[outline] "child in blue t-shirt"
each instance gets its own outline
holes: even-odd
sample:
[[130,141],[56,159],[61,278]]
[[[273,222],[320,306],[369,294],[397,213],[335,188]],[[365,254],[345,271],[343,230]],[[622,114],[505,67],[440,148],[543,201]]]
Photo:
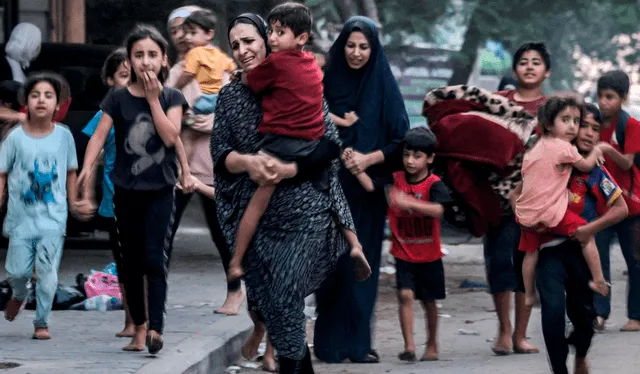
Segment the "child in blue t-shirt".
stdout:
[[12,130],[0,148],[0,196],[4,196],[4,186],[8,181],[8,211],[4,223],[4,235],[10,239],[6,262],[6,269],[10,277],[14,296],[6,305],[5,318],[12,322],[18,314],[27,295],[27,284],[31,277],[35,266],[37,276],[36,291],[37,308],[34,323],[35,328],[34,339],[43,340],[50,339],[48,323],[58,282],[57,272],[62,253],[66,228],[68,209],[79,218],[86,213],[77,203],[76,172],[78,165],[74,140],[69,128],[52,121],[59,106],[59,98],[63,79],[55,74],[43,73],[30,76],[24,84],[24,101],[27,105],[27,120]]
[[[99,218],[104,222],[109,234],[109,239],[119,279],[123,308],[125,312],[125,328],[116,334],[116,337],[133,337],[135,330],[135,326],[129,312],[123,281],[122,252],[117,236],[117,232],[115,220],[113,199],[114,193],[114,186],[111,180],[111,173],[114,167],[116,155],[115,133],[113,127],[109,132],[103,148],[104,164],[103,168],[102,199],[98,211]],[[122,88],[129,85],[131,70],[127,58],[126,48],[118,48],[107,57],[102,68],[102,77],[103,83],[111,88]],[[94,133],[102,116],[103,110],[99,110],[82,131],[86,135],[91,137]],[[93,202],[96,162],[92,171],[91,183],[85,185],[83,197]]]

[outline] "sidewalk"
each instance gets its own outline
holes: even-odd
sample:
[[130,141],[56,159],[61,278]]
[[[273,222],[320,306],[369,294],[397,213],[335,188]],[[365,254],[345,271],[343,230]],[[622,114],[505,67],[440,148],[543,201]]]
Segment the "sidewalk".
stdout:
[[[240,316],[228,317],[213,314],[213,309],[223,303],[226,293],[226,284],[221,264],[213,256],[214,248],[208,237],[196,235],[189,239],[183,237],[177,242],[176,253],[172,259],[167,304],[167,315],[164,335],[165,347],[156,358],[145,353],[127,353],[120,350],[129,340],[115,338],[114,334],[123,327],[124,315],[122,311],[53,311],[51,327],[52,339],[48,341],[32,341],[34,311],[23,311],[13,323],[0,319],[0,372],[10,374],[126,373],[180,374],[185,373],[222,373],[229,364],[237,360],[243,340],[250,330],[251,324],[243,306]],[[88,274],[90,269],[100,269],[111,260],[111,252],[107,250],[66,250],[63,256],[60,272],[59,283],[74,286],[76,273]],[[181,253],[181,247],[193,249],[193,245],[211,249],[211,254],[194,255]],[[0,254],[0,280],[7,278],[3,263],[7,250],[1,249]],[[4,371],[8,363],[18,363],[19,367]]]

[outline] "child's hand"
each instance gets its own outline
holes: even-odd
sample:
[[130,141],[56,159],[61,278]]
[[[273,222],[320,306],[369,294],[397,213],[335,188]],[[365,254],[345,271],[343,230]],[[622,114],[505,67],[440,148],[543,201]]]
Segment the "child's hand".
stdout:
[[600,142],[593,148],[599,148],[602,154],[608,154],[613,148],[610,143],[604,142]]
[[94,215],[97,209],[96,203],[89,199],[85,199],[80,201],[77,201],[71,205],[71,212],[74,217],[81,221],[89,221]]
[[147,71],[143,74],[143,79],[145,95],[146,99],[149,101],[157,99],[162,91],[162,85],[153,71]]
[[587,244],[593,235],[593,233],[588,229],[586,225],[585,226],[581,226],[577,228],[572,236],[572,239],[577,241],[583,245]]
[[359,118],[355,112],[351,111],[346,113],[344,118],[348,126],[351,126],[358,121]]
[[400,191],[395,188],[391,188],[388,194],[390,205],[394,207],[403,211],[407,211],[411,209],[414,199],[409,195]]
[[232,82],[241,80],[241,76],[243,72],[244,71],[240,69],[233,71],[230,75],[230,81]]
[[178,183],[177,188],[181,190],[186,194],[191,193],[199,189],[200,181],[189,173],[190,174],[182,174]]
[[347,148],[343,151],[342,155],[342,159],[345,161],[350,160],[353,156],[353,149],[351,148]]

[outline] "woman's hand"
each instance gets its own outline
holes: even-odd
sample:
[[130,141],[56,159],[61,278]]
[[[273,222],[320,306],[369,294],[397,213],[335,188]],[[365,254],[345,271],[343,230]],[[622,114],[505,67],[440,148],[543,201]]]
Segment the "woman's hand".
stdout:
[[343,153],[342,158],[346,168],[354,175],[360,174],[368,169],[371,165],[370,161],[367,155],[361,153],[350,148],[347,148]]
[[157,100],[160,95],[162,91],[162,85],[158,79],[155,73],[151,71],[148,71],[143,74],[143,79],[145,95],[146,99],[150,102],[154,100]]
[[272,184],[276,184],[285,179],[289,179],[294,177],[297,173],[297,164],[289,162],[284,162],[278,159],[268,155],[263,155],[267,157],[268,162],[267,166],[267,170],[275,175],[275,179],[273,180]]
[[246,170],[251,180],[261,186],[266,185],[274,184],[278,176],[270,169],[273,167],[273,158],[270,157],[264,154],[256,154],[254,155],[246,155]]

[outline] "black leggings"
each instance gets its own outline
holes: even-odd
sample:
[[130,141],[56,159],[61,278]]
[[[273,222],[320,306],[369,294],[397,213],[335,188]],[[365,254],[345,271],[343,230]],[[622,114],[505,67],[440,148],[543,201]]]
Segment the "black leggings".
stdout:
[[[202,194],[198,193],[200,197],[206,220],[212,239],[220,255],[223,267],[227,275],[228,269],[231,258],[231,252],[221,229],[217,218],[215,201]],[[176,205],[175,222],[173,228],[173,233],[171,239],[171,246],[169,252],[169,260],[170,260],[173,248],[174,238],[179,226],[183,213],[194,193],[185,194],[178,190],[176,193]],[[238,291],[242,285],[239,279],[235,281],[227,284],[227,292],[233,292]]]
[[165,304],[167,292],[168,260],[168,250],[173,227],[174,215],[174,186],[159,190],[147,191],[128,190],[116,187],[114,199],[116,222],[118,234],[122,249],[122,256],[124,271],[124,285],[130,312],[135,325],[140,326],[146,322],[146,318],[144,298],[144,278],[146,274],[148,287],[147,292],[148,301],[149,329],[159,333],[163,332]]

